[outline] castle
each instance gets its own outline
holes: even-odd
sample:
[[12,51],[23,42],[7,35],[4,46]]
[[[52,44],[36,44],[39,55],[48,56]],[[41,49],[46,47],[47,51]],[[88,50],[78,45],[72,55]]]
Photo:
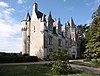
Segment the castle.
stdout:
[[76,25],[75,25],[73,20],[72,17],[71,17],[69,22],[65,23],[65,25],[62,25],[60,19],[60,17],[58,20],[54,19],[52,19],[52,15],[50,11],[48,15],[46,15],[38,10],[38,4],[36,3],[34,3],[32,12],[32,16],[30,16],[29,12],[26,12],[26,13],[25,17],[21,23],[22,29],[21,27],[22,35],[22,54],[29,54],[31,56],[37,56],[42,59],[48,57],[50,51],[60,51],[64,49],[67,49],[68,51],[68,56],[73,58],[77,58],[78,56],[77,50],[77,46],[76,29]]

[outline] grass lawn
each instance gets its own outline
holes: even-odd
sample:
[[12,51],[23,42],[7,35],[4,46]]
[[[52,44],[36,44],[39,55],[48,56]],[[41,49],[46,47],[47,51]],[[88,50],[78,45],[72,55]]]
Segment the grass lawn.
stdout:
[[50,68],[51,70],[51,67],[46,65],[44,65],[40,64],[42,65],[38,64],[36,65],[14,65],[4,66],[0,66],[0,76],[100,76],[100,75],[92,74],[93,73],[89,74],[91,73],[82,72],[78,70],[75,70],[74,68],[73,73],[74,74],[64,75],[56,75],[52,74]]
[[91,62],[92,61],[84,62],[78,61],[69,62],[72,64],[76,64],[86,66],[98,68],[100,68],[100,64]]

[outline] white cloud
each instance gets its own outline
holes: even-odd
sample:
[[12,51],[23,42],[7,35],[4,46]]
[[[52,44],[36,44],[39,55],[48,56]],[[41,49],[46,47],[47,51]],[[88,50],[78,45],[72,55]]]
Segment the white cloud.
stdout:
[[0,12],[1,13],[5,15],[8,14],[6,15],[11,14],[11,12],[15,11],[15,9],[13,8],[8,8],[2,11],[1,9]]
[[13,12],[17,11],[13,8],[9,7],[6,8],[2,7],[5,9],[0,9],[0,52],[20,52],[21,50],[21,38],[20,33],[21,35],[20,27],[20,23],[17,21],[12,17],[13,13]]
[[91,4],[90,3],[86,3],[86,6],[90,6]]
[[18,4],[22,4],[24,2],[22,0],[18,0]]
[[95,0],[98,2],[100,2],[100,0]]
[[100,0],[96,0],[95,2],[99,7],[100,3]]
[[66,0],[63,1],[66,2]]
[[[20,46],[21,42],[21,37],[19,41],[19,38],[10,38],[12,39],[8,38],[10,39],[6,38],[0,38],[0,52],[14,52],[12,53],[17,52],[19,53],[21,50],[20,51],[21,48],[21,44]],[[2,44],[2,45],[1,46],[1,44]]]
[[68,6],[70,7],[64,7],[69,11],[71,11],[75,8],[72,6]]
[[8,4],[2,1],[0,1],[0,7],[8,7]]

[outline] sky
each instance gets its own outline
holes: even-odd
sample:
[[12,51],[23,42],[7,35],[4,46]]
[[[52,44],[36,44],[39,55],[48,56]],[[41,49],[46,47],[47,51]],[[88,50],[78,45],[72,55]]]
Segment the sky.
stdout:
[[92,19],[91,17],[93,12],[94,12],[98,9],[97,8],[100,4],[100,0],[0,0],[0,52],[5,52],[16,53],[14,52],[19,53],[21,51],[22,47],[22,43],[21,28],[21,22],[23,19],[25,15],[26,11],[29,11],[31,16],[32,12],[33,7],[32,9],[32,7],[35,2],[38,4],[38,8],[39,10],[47,15],[49,12],[50,10],[52,14],[52,17],[57,19],[60,18],[62,24],[65,24],[68,20],[69,22],[70,17],[73,17],[74,21],[76,25],[82,24],[84,24],[82,25],[91,23]]

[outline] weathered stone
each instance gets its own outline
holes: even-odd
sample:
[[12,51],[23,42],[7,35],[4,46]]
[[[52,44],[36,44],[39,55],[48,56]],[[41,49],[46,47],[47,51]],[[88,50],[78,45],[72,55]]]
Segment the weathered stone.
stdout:
[[32,15],[31,19],[29,13],[27,13],[23,21],[22,22],[22,46],[23,44],[22,49],[23,47],[22,52],[22,54],[25,54],[26,53],[30,55],[31,56],[37,56],[42,59],[44,59],[45,57],[45,59],[49,57],[49,52],[52,51],[60,51],[64,49],[70,50],[68,52],[68,55],[74,58],[74,57],[77,58],[77,48],[76,39],[77,41],[76,36],[76,27],[72,18],[70,20],[70,24],[69,22],[65,23],[66,24],[62,26],[61,21],[60,23],[60,18],[57,20],[53,20],[51,15],[51,11],[47,16],[38,10],[38,4],[36,3],[34,3],[33,8]]

